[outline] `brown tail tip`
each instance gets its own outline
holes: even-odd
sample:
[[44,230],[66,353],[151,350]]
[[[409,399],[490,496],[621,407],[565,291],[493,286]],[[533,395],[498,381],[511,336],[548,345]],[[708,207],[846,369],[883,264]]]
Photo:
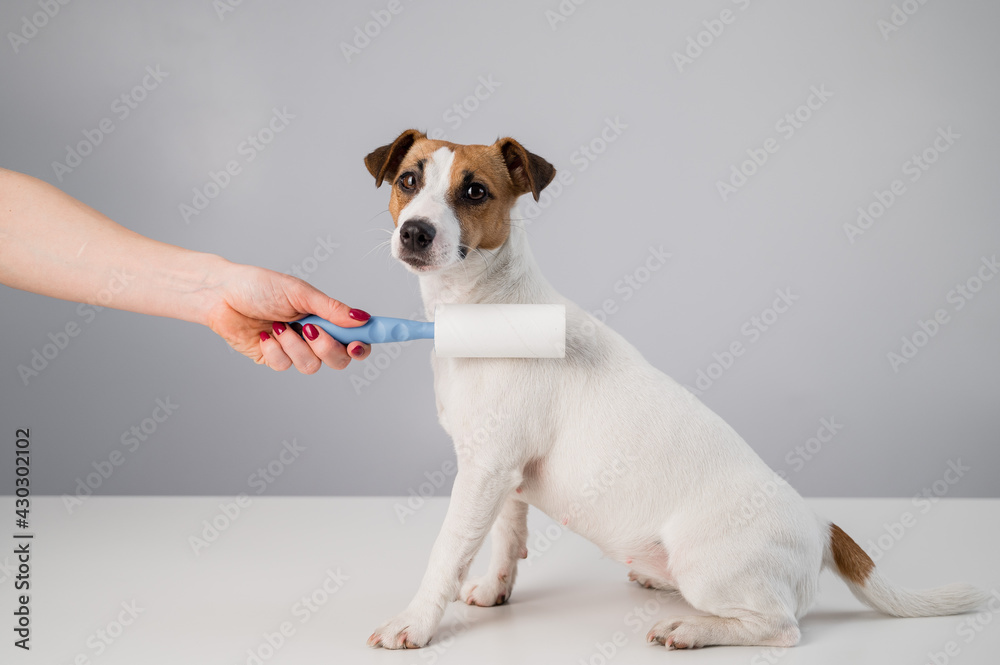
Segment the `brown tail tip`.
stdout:
[[830,545],[834,561],[841,575],[855,584],[863,586],[874,567],[874,562],[858,544],[838,526],[830,523]]

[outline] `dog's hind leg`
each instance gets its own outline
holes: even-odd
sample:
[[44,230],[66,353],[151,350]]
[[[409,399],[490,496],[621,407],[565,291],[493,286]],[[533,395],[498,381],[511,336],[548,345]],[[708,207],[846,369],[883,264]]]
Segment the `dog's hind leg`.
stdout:
[[671,582],[654,577],[644,575],[634,570],[630,570],[628,576],[629,580],[635,582],[641,586],[648,589],[655,589],[675,593],[679,593],[676,587]]
[[470,604],[486,607],[501,604],[508,600],[516,577],[518,559],[526,558],[527,554],[526,544],[528,535],[527,520],[528,504],[511,496],[507,498],[501,512],[491,530],[492,550],[488,571],[484,576],[467,581],[460,591],[458,599]]
[[691,616],[669,619],[657,623],[648,633],[646,641],[657,642],[671,649],[685,649],[716,645],[737,645],[791,647],[799,642],[800,632],[795,618],[763,615],[751,612],[742,612],[740,617],[702,616]]
[[711,616],[687,616],[670,618],[655,624],[647,636],[647,641],[659,643],[673,649],[695,648],[716,645],[733,645],[789,647],[799,643],[798,619],[814,590],[819,570],[810,571],[790,561],[783,563],[765,556],[757,557],[749,555],[728,570],[721,567],[723,562],[718,560],[697,564],[692,568],[683,565],[674,570],[677,587],[685,599],[696,609]]

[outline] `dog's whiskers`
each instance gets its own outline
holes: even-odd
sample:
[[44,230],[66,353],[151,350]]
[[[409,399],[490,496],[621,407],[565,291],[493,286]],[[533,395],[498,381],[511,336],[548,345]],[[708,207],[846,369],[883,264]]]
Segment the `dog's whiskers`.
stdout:
[[377,218],[382,215],[390,212],[388,207],[385,209],[380,211],[371,217],[367,220],[366,225],[369,224]]
[[390,248],[391,242],[391,238],[389,239],[377,244],[370,250],[362,256],[362,260],[366,259],[369,255],[378,250],[385,248]]

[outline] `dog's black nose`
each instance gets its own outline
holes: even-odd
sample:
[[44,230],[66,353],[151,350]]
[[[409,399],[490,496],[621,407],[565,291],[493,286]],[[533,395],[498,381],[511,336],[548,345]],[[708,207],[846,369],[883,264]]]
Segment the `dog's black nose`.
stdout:
[[400,240],[403,247],[408,250],[418,252],[427,248],[434,239],[436,232],[433,226],[424,218],[415,218],[405,222],[400,229]]

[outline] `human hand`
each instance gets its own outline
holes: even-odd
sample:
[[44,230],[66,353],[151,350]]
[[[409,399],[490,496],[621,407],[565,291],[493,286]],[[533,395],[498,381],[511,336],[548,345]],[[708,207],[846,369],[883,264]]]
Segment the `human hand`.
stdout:
[[208,312],[208,326],[236,350],[259,364],[264,364],[279,372],[293,366],[303,374],[314,374],[324,364],[334,369],[344,369],[352,359],[364,359],[369,355],[371,346],[354,341],[345,346],[317,327],[310,325],[303,326],[303,337],[299,337],[287,324],[309,314],[315,314],[343,327],[359,326],[369,319],[369,315],[361,310],[355,310],[321,292],[298,278],[257,267],[231,264],[220,282],[212,287],[216,301]]

